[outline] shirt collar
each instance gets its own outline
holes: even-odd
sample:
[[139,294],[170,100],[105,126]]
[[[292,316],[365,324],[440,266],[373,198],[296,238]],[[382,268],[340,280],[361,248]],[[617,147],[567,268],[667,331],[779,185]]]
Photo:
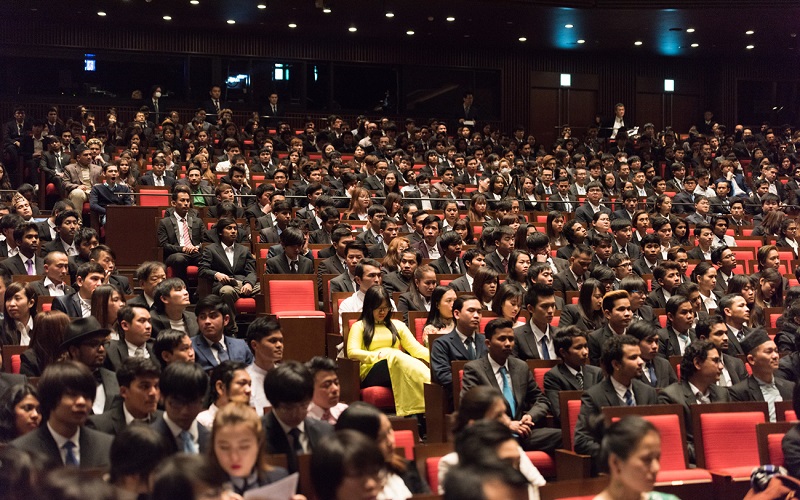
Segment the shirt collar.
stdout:
[[493,373],[497,373],[501,367],[502,366],[506,368],[506,371],[508,371],[508,363],[507,359],[504,365],[502,365],[498,364],[489,354],[488,357]]
[[[170,419],[168,414],[164,411],[163,417],[165,422],[172,433],[173,437],[177,438],[184,429],[183,429]],[[199,438],[199,434],[198,423],[196,419],[194,419],[189,429],[187,429],[193,440],[197,442]]]
[[705,392],[700,391],[695,385],[690,382],[688,382],[688,384],[693,395],[695,395],[698,393],[702,394],[705,397],[710,398],[710,385],[706,390]]

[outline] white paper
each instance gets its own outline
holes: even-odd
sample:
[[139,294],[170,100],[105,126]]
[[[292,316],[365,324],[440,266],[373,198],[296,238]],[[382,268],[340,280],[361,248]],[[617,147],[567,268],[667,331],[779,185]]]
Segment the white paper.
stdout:
[[259,488],[249,490],[244,493],[244,500],[290,500],[297,490],[299,475],[298,473],[293,473],[285,478]]

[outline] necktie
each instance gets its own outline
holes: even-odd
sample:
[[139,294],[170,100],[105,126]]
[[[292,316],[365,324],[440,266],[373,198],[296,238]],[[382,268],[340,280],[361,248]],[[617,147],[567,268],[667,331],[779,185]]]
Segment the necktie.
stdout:
[[627,389],[624,395],[624,399],[627,406],[635,406],[632,393],[630,389]]
[[502,258],[501,264],[505,274],[506,273],[508,272],[508,261],[505,257],[503,260]]
[[451,263],[451,270],[453,274],[459,274],[458,264],[455,261]]
[[56,153],[57,170],[61,171],[60,170],[62,165],[61,160],[61,155],[59,152],[57,155]]
[[187,430],[183,430],[178,434],[182,444],[183,452],[191,454],[195,454],[198,453],[194,440],[191,434]]
[[513,419],[516,412],[516,406],[510,379],[508,372],[505,366],[501,366],[499,370],[503,380],[503,385],[502,390],[504,398],[507,402],[509,406],[511,413]]
[[657,385],[657,379],[655,371],[653,362],[651,361],[647,363],[647,367],[651,386],[656,387]]
[[218,114],[220,109],[219,102],[219,101],[215,99],[214,102],[215,109]]
[[466,338],[465,342],[468,354],[470,360],[475,360],[476,358],[476,354],[474,346],[474,338],[471,336]]
[[74,448],[77,446],[71,441],[67,441],[63,446],[66,452],[65,457],[65,465],[78,467],[80,465],[79,461],[74,452]]
[[578,382],[578,385],[580,389],[584,389],[584,379],[581,371],[578,371],[575,376]]
[[290,264],[291,272],[293,273],[297,273],[298,269],[298,262],[296,261],[292,261]]
[[300,437],[301,431],[297,428],[293,428],[288,433],[291,440],[289,452],[287,455],[287,468],[290,473],[296,472],[298,469],[298,454],[303,452],[302,446],[300,442]]
[[213,344],[213,348],[217,350],[218,354],[219,361],[220,363],[224,361],[226,361],[230,359],[228,353],[220,342],[217,342]]
[[335,424],[335,421],[333,421],[332,415],[329,410],[325,410],[322,415],[321,418],[322,421],[325,421],[332,424]]
[[277,114],[276,106],[273,105],[272,107],[272,111],[273,115]]
[[181,230],[183,241],[183,246],[190,246],[192,243],[189,231],[187,220],[186,218],[181,218],[182,232]]
[[32,259],[28,259],[26,264],[27,268],[27,274],[30,275],[36,275]]
[[583,282],[583,278],[582,276],[578,276],[577,281],[576,279],[578,289],[580,290],[582,287]]
[[678,337],[680,340],[679,345],[680,343],[681,350],[681,354],[683,354],[684,349],[685,351],[685,346],[688,346],[690,342],[688,334],[679,334]]
[[135,357],[139,358],[144,357],[144,351],[141,347],[137,347],[134,352],[134,357]]
[[546,194],[550,195],[551,193],[551,189],[548,185],[546,188],[545,186],[545,194]]
[[710,399],[702,394],[702,393],[698,391],[695,395],[697,402],[701,404],[706,404],[710,403]]
[[540,342],[541,344],[542,359],[545,360],[549,360],[551,359],[549,350],[548,345],[548,338],[546,334],[545,336],[543,336]]

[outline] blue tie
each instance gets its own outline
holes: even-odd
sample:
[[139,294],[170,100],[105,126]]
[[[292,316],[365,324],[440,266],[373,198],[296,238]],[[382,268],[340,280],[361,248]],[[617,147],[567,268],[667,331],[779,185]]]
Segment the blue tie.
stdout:
[[62,446],[66,450],[65,459],[65,465],[78,467],[80,465],[78,460],[74,452],[75,445],[72,441],[68,441]]
[[505,366],[501,366],[499,370],[503,380],[503,385],[502,389],[503,395],[509,405],[512,417],[513,418],[516,412],[516,408],[515,401],[511,384],[509,375],[507,370]]
[[647,367],[648,369],[650,382],[652,387],[657,387],[657,379],[654,367],[654,363],[651,361],[647,363]]
[[635,406],[633,399],[632,393],[630,389],[627,389],[624,395],[626,405],[629,406]]
[[549,360],[551,359],[547,342],[547,335],[546,335],[542,337],[541,341],[542,359],[545,360]]
[[230,359],[227,350],[225,350],[221,342],[218,342],[213,344],[213,348],[217,350],[218,354],[219,362],[221,363]]
[[194,441],[191,434],[187,430],[182,430],[179,435],[182,443],[183,452],[191,454],[196,454],[197,452]]

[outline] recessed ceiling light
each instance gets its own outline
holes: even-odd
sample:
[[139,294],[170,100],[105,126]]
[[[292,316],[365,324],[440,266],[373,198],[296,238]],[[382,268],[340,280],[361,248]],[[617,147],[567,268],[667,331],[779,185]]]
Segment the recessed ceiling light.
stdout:
[[97,14],[97,15],[101,17],[105,17],[107,15],[106,12],[102,11],[98,11]]
[[699,43],[692,43],[691,46],[692,48],[696,48],[699,47]]
[[521,42],[526,42],[527,40],[527,38],[525,37],[520,37],[517,39]]
[[290,23],[289,22],[288,27],[293,29],[297,27],[297,24],[295,23]]
[[262,10],[267,8],[268,7],[264,4],[259,4],[258,3],[257,8]]
[[693,33],[695,32],[695,28],[687,28],[686,31],[688,33]]
[[584,44],[585,42],[585,40],[584,39],[581,39],[577,40],[577,43],[580,44]]
[[571,29],[575,26],[572,24],[566,24],[564,27],[568,29]]
[[348,31],[352,33],[357,31],[357,28],[354,26],[352,26],[348,28]]
[[392,12],[386,12],[385,15],[385,17],[389,18],[393,18],[394,17],[394,13]]
[[190,4],[195,5],[199,5],[199,0],[190,0]]
[[754,45],[748,45],[747,44],[746,49],[750,50],[754,49]]
[[236,23],[236,21],[232,19],[228,19],[230,20],[227,20],[227,24],[231,24],[232,25]]
[[446,18],[446,21],[450,22],[454,22],[455,21],[455,17],[450,16]]
[[754,33],[754,31],[753,30],[749,30],[744,33],[747,35],[753,35]]
[[415,34],[416,33],[412,30],[409,30],[405,33],[410,36]]
[[322,12],[328,14],[332,12],[330,8],[326,7],[324,8],[323,8]]
[[171,21],[172,19],[172,17],[168,15],[164,15],[162,19],[166,21]]
[[635,40],[634,45],[639,46],[640,46],[644,43],[641,41],[636,41]]

